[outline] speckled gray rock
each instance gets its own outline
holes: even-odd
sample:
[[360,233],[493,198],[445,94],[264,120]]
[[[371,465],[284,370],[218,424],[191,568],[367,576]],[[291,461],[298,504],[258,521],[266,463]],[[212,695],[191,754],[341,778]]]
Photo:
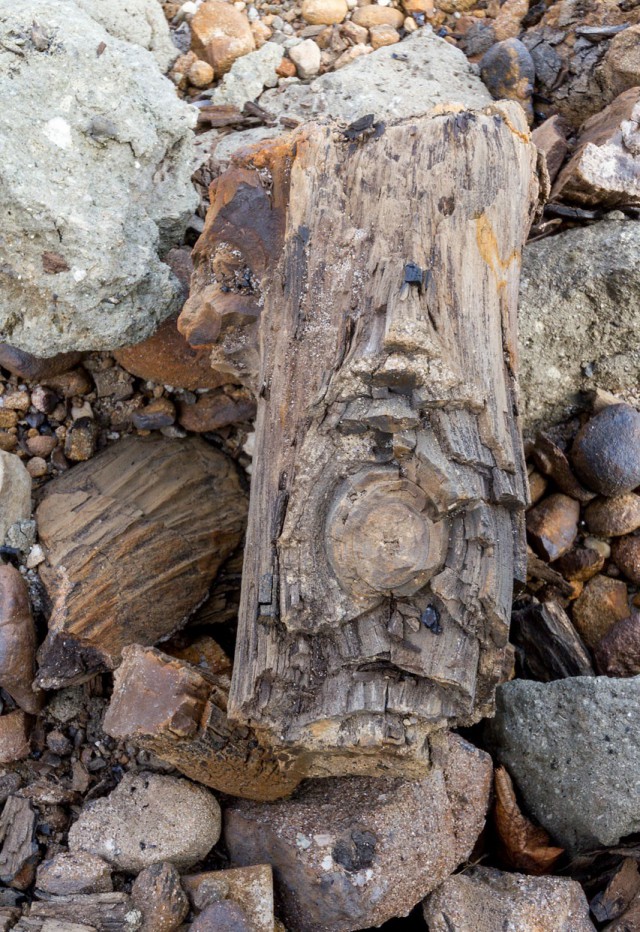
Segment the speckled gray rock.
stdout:
[[574,229],[524,246],[519,310],[520,384],[525,430],[530,431],[561,421],[581,406],[580,392],[599,387],[633,403],[640,403],[640,387],[637,376],[640,365],[640,300],[640,266],[636,260],[640,251],[640,223],[625,220],[609,221]]
[[210,94],[213,105],[232,105],[241,110],[247,101],[253,101],[261,95],[265,87],[274,87],[278,79],[276,69],[283,58],[283,48],[274,42],[266,42],[259,50],[251,52],[237,59],[219,84]]
[[518,680],[503,684],[496,692],[496,717],[488,726],[488,738],[494,744],[498,761],[506,766],[517,785],[526,811],[550,833],[553,839],[573,853],[605,845],[615,845],[623,836],[640,831],[640,676],[627,679],[600,677],[573,677],[546,683]]
[[496,932],[502,930],[517,932],[540,932],[546,930],[557,932],[595,932],[595,928],[589,918],[589,905],[579,883],[560,877],[533,877],[477,866],[451,877],[424,902],[424,914],[430,932]]
[[[41,357],[76,349],[104,349],[140,341],[180,305],[180,285],[159,257],[182,233],[198,199],[190,179],[195,159],[194,134],[195,110],[179,100],[170,81],[162,76],[152,55],[138,46],[115,38],[69,0],[0,0],[0,210],[4,219],[0,239],[0,339]],[[21,46],[16,45],[15,36],[27,37]]]
[[160,69],[165,73],[179,54],[178,48],[172,43],[168,23],[158,0],[71,0],[96,21],[112,36],[139,45],[152,53]]
[[107,861],[117,869],[136,873],[158,862],[168,861],[181,870],[190,867],[207,855],[219,839],[221,823],[220,807],[212,794],[206,789],[187,780],[150,773],[129,773],[109,795],[86,806],[69,831],[69,848],[71,852],[87,851]]
[[[293,84],[266,92],[260,97],[259,104],[277,117],[283,115],[305,121],[321,115],[349,122],[372,112],[378,120],[396,119],[424,114],[438,104],[459,103],[470,108],[479,108],[493,103],[491,96],[461,51],[433,34],[431,27],[425,27],[413,33],[398,46],[383,47],[334,72],[324,74],[309,84]],[[216,157],[224,164],[240,146],[283,133],[282,125],[226,135],[216,148]]]

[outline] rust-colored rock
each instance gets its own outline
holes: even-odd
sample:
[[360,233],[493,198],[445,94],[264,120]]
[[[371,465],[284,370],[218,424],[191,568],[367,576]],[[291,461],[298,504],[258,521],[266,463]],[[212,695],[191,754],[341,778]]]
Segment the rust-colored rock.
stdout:
[[636,899],[640,900],[640,874],[636,860],[626,857],[608,884],[606,888],[595,896],[590,905],[592,913],[599,922],[605,922],[617,919],[622,916]]
[[124,650],[122,662],[115,675],[115,685],[110,705],[104,720],[104,730],[113,737],[130,741],[149,750],[198,782],[231,795],[262,800],[272,800],[291,793],[305,774],[292,755],[275,754],[260,742],[250,728],[228,723],[226,712],[229,680],[225,675],[214,675],[185,661],[170,657],[157,650],[134,645]]
[[233,462],[200,439],[174,440],[131,437],[107,448],[100,454],[49,483],[37,512],[40,539],[47,560],[39,569],[52,605],[47,637],[38,654],[40,668],[36,682],[47,689],[84,681],[97,671],[114,668],[119,661],[122,649],[130,643],[151,644],[179,629],[205,597],[221,563],[237,548],[244,530],[247,503]]
[[211,871],[184,876],[181,881],[195,910],[204,910],[209,906],[220,901],[230,901],[240,906],[250,921],[252,932],[273,932],[274,924],[274,903],[272,870],[269,863],[242,868],[219,871]]
[[565,850],[551,844],[550,835],[541,827],[536,825],[523,814],[518,804],[512,780],[505,767],[500,766],[495,769],[494,780],[495,798],[493,812],[493,820],[497,837],[497,852],[501,864],[511,869],[525,870],[529,873],[538,875],[550,872]]
[[538,555],[549,561],[556,560],[568,551],[573,544],[577,535],[580,507],[578,502],[559,492],[548,497],[527,512],[526,523],[528,540]]
[[542,473],[552,479],[559,491],[582,503],[587,503],[595,497],[594,493],[583,487],[576,477],[564,452],[545,433],[539,433],[536,437],[535,445],[532,452],[532,456],[536,464]]
[[611,551],[612,558],[616,565],[630,581],[636,585],[640,585],[640,537],[634,536],[622,537],[612,542]]
[[548,484],[547,479],[539,472],[535,470],[528,475],[529,490],[529,494],[532,505],[535,505],[545,494]]
[[588,647],[593,649],[605,634],[618,622],[628,617],[629,613],[627,588],[624,582],[602,575],[596,575],[586,585],[583,591],[573,604],[572,616],[574,625]]
[[164,321],[152,336],[140,343],[117,350],[114,355],[120,365],[131,373],[141,378],[177,388],[192,390],[203,388],[216,388],[228,382],[228,376],[212,369],[210,359],[210,348],[193,349],[178,330],[175,317]]
[[233,864],[272,863],[285,923],[289,932],[345,932],[380,924],[393,916],[403,915],[447,877],[470,852],[483,825],[491,786],[492,767],[488,756],[457,736],[441,733],[432,739],[432,770],[423,780],[409,781],[398,778],[332,778],[306,783],[293,798],[269,805],[240,801],[226,807],[224,836]]
[[640,88],[636,87],[623,92],[606,109],[592,117],[581,127],[575,152],[558,177],[552,191],[552,198],[589,207],[612,208],[623,205],[628,206],[640,206]]
[[588,421],[577,434],[572,447],[571,455],[573,463],[580,477],[588,487],[604,496],[614,496],[633,491],[640,483],[640,413],[628,404],[618,404],[605,407]]
[[143,923],[139,932],[173,932],[181,926],[189,911],[189,902],[180,882],[180,876],[176,868],[169,862],[159,862],[148,867],[139,874],[132,887],[131,894],[133,902],[143,915]]
[[255,417],[256,409],[255,402],[245,390],[240,389],[234,396],[221,391],[200,396],[194,405],[180,404],[179,424],[187,430],[199,433],[218,430],[232,424],[250,420]]
[[531,877],[516,873],[504,873],[489,867],[474,866],[450,878],[426,900],[423,912],[431,932],[495,932],[500,929],[522,932],[595,932],[595,927],[589,919],[589,905],[579,883],[562,877]]
[[558,174],[568,151],[565,125],[561,116],[555,115],[545,121],[532,132],[532,140],[539,150],[544,154],[550,181],[553,182]]
[[8,371],[25,379],[36,381],[59,375],[76,365],[82,359],[85,354],[81,352],[62,353],[48,358],[38,357],[6,344],[0,344],[0,366]]
[[630,616],[614,624],[597,644],[594,649],[594,656],[599,672],[605,676],[622,677],[634,676],[640,673],[640,612],[634,611]]
[[604,566],[605,559],[602,553],[590,547],[576,547],[568,552],[555,563],[555,567],[567,581],[586,582],[602,570]]
[[26,712],[35,714],[41,706],[40,696],[32,690],[32,685],[35,675],[36,634],[32,616],[27,584],[17,569],[10,565],[1,565],[0,570],[0,686],[7,691],[18,705]]
[[30,753],[29,738],[32,720],[23,710],[17,710],[0,716],[0,764],[11,763],[28,757]]
[[628,493],[623,495],[607,498],[596,499],[586,508],[584,517],[589,531],[593,534],[608,537],[617,537],[631,533],[640,527],[640,496],[634,493]]
[[214,0],[205,0],[191,20],[191,47],[198,57],[209,63],[214,70],[215,77],[219,78],[229,70],[236,59],[254,50],[255,42],[248,19],[244,13],[237,10],[232,4]]

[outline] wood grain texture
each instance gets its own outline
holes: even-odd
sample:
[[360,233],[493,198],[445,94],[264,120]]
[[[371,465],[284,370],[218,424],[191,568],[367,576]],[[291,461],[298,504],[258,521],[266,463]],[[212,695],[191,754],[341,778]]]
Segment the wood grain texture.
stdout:
[[257,740],[251,728],[227,722],[228,677],[213,674],[184,660],[169,656],[156,649],[135,645],[124,649],[122,663],[116,672],[113,695],[104,720],[104,730],[113,737],[131,742],[152,752],[190,778],[215,789],[238,797],[266,801],[289,795],[305,775],[296,754],[281,752],[277,754]]
[[51,602],[49,633],[38,654],[38,685],[54,688],[85,681],[96,672],[115,668],[127,643],[153,644],[177,631],[204,600],[219,567],[242,541],[248,504],[233,462],[201,439],[153,440],[134,437],[123,440],[50,483],[37,510],[38,532],[48,560],[39,570]]
[[[235,306],[243,289],[227,277],[222,292],[216,259],[228,253],[228,231],[253,309],[249,328],[221,331],[218,353],[258,394],[256,441],[237,648],[228,715],[264,733],[284,747],[310,750],[317,773],[413,772],[428,761],[428,733],[446,726],[467,725],[492,712],[494,688],[503,668],[513,579],[524,575],[523,513],[527,492],[517,421],[515,328],[520,256],[536,199],[535,152],[519,107],[496,105],[481,112],[442,112],[351,137],[332,124],[310,124],[289,138],[249,154],[212,188],[212,208],[197,248],[188,317],[210,322],[209,340],[222,314],[214,292]],[[242,234],[248,196],[263,207],[273,193],[273,218],[263,217],[260,249]]]

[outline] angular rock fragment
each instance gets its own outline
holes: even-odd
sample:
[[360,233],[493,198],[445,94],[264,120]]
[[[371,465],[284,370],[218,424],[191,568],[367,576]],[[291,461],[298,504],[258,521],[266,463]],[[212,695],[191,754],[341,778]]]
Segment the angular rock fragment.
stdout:
[[559,172],[568,150],[565,125],[562,119],[558,114],[546,120],[532,132],[532,140],[539,150],[544,154],[549,175],[550,182],[554,181]]
[[1,565],[0,570],[0,686],[7,691],[18,705],[26,712],[34,714],[40,709],[41,698],[31,689],[35,673],[36,633],[31,611],[28,587],[20,573],[12,565]]
[[334,778],[306,783],[294,798],[269,805],[242,801],[231,804],[226,810],[224,836],[233,864],[272,863],[286,927],[293,932],[345,932],[380,924],[393,916],[407,914],[414,904],[432,890],[468,855],[484,822],[492,772],[488,756],[454,735],[441,735],[433,740],[433,769],[425,779],[413,782],[395,778]]
[[182,882],[194,909],[201,911],[221,900],[232,902],[241,907],[251,924],[252,932],[273,932],[274,923],[273,908],[273,880],[271,866],[267,864],[242,868],[188,875],[182,878]]
[[488,736],[495,748],[498,760],[509,770],[528,812],[561,844],[572,854],[602,845],[615,845],[620,838],[640,830],[640,677],[617,679],[602,677],[570,677],[549,683],[515,680],[498,687],[496,718],[487,725]]
[[15,795],[10,795],[5,803],[0,820],[0,882],[19,890],[26,890],[33,881],[39,854],[38,846],[35,840],[36,813],[30,801]]
[[236,9],[230,4],[214,0],[205,0],[191,20],[191,47],[198,57],[208,62],[212,66],[216,79],[229,71],[234,61],[255,49],[255,41],[246,15]]
[[206,856],[219,839],[221,817],[218,803],[209,791],[186,780],[150,773],[128,773],[110,794],[87,805],[69,831],[69,848],[72,853],[86,851],[102,858],[120,870],[136,873],[160,861],[168,861],[178,868],[187,869]]
[[36,886],[38,890],[48,894],[64,896],[70,895],[104,893],[112,892],[113,888],[110,865],[100,857],[83,851],[75,852],[61,852],[38,866],[36,878]]
[[427,899],[424,905],[424,913],[430,932],[495,932],[499,929],[512,929],[518,932],[539,932],[542,928],[559,932],[595,932],[595,927],[589,919],[589,907],[583,890],[577,882],[559,877],[529,877],[523,874],[507,873],[481,866],[473,866],[463,872],[451,877]]
[[640,25],[637,23],[617,32],[612,38],[602,62],[600,73],[600,78],[611,98],[630,88],[636,88],[640,83]]
[[558,493],[546,498],[527,512],[526,519],[527,535],[532,547],[540,556],[549,561],[558,559],[570,549],[577,535],[580,507],[578,502],[566,495]]
[[261,95],[265,87],[273,87],[277,82],[276,70],[282,59],[282,47],[274,42],[266,42],[259,50],[251,51],[236,60],[217,87],[211,93],[212,105],[236,106],[240,111],[248,101],[252,102]]
[[0,764],[11,763],[28,757],[30,752],[29,739],[33,719],[20,709],[0,715]]
[[[179,308],[180,285],[159,257],[182,235],[198,199],[190,179],[193,170],[195,113],[176,97],[173,85],[163,77],[150,53],[109,33],[75,3],[52,0],[23,0],[18,4],[4,4],[0,25],[0,85],[6,118],[0,190],[5,235],[13,247],[6,251],[0,271],[0,339],[40,357],[78,349],[110,348],[146,338],[160,321]],[[30,36],[34,21],[38,26],[37,42],[29,37],[16,54],[12,36]],[[31,170],[24,172],[24,151],[33,154]],[[86,0],[110,18],[106,3]],[[110,13],[117,17],[119,4],[110,4]]]
[[628,677],[640,674],[640,612],[634,611],[630,616],[614,624],[594,647],[594,657],[599,672],[609,677]]
[[640,205],[640,88],[636,87],[624,92],[600,113],[593,116],[581,127],[575,150],[571,158],[556,180],[551,196],[555,200],[566,201],[589,207],[609,208]]
[[122,663],[116,673],[114,691],[104,722],[104,730],[113,737],[128,740],[152,752],[198,782],[232,795],[261,800],[271,800],[290,794],[304,776],[303,764],[292,755],[276,754],[259,740],[251,729],[229,723],[226,713],[229,680],[209,673],[205,669],[166,655],[156,650],[135,645],[124,650]]
[[141,932],[175,932],[189,913],[189,902],[180,882],[180,876],[176,868],[170,862],[159,862],[148,867],[139,874],[132,887],[131,894],[133,902],[142,914],[143,918]]
[[628,617],[629,613],[627,588],[624,582],[599,574],[592,578],[586,585],[583,591],[573,604],[572,616],[575,627],[587,646],[593,648],[616,623]]
[[31,478],[24,465],[17,455],[0,450],[0,545],[4,544],[8,530],[16,522],[29,519],[31,512]]
[[640,484],[640,412],[628,404],[609,405],[592,417],[579,431],[573,443],[571,454],[573,463],[582,479],[588,486],[604,496],[616,496],[631,492]]
[[532,453],[532,458],[542,473],[552,479],[559,491],[583,504],[590,502],[596,495],[582,486],[577,479],[565,454],[551,439],[547,434],[539,433],[536,437],[535,443]]
[[640,875],[637,862],[631,858],[625,858],[620,867],[608,884],[605,890],[596,895],[590,904],[591,912],[600,923],[617,919],[623,915],[636,899],[640,900]]
[[512,613],[511,639],[517,648],[516,655],[524,677],[546,682],[570,676],[586,676],[594,674],[588,651],[563,608],[556,602],[533,603]]
[[205,597],[219,567],[240,542],[246,515],[246,498],[233,463],[217,450],[196,438],[181,440],[131,438],[124,440],[48,484],[37,513],[39,533],[47,561],[39,569],[52,604],[48,635],[40,650],[37,682],[46,688],[58,688],[87,679],[96,671],[113,668],[119,661],[123,647],[131,643],[151,644],[179,629]]

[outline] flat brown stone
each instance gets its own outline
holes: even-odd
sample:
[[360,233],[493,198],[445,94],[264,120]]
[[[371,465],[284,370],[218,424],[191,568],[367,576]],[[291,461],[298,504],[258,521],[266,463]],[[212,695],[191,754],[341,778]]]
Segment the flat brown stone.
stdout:
[[558,493],[544,499],[527,512],[526,519],[527,536],[532,548],[543,558],[549,561],[556,560],[570,549],[577,535],[580,507],[577,501],[565,495]]
[[568,150],[568,145],[566,136],[567,128],[561,116],[555,115],[545,121],[532,132],[532,141],[545,156],[550,182],[554,181],[559,172]]

